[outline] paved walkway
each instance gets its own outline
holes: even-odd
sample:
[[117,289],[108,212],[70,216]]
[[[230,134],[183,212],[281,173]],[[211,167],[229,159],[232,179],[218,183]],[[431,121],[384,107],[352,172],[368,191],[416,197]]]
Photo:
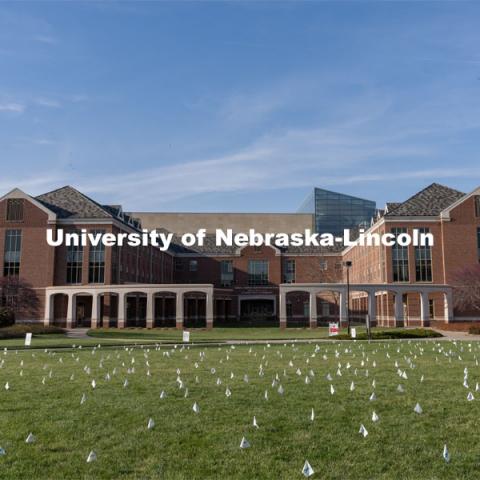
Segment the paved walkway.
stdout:
[[66,329],[66,336],[70,338],[77,339],[89,339],[93,338],[87,335],[88,328],[74,328],[70,329]]

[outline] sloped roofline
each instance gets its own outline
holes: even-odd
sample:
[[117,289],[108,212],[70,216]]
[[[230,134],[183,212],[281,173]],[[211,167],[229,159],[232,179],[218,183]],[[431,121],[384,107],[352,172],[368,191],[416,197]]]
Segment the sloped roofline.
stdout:
[[17,199],[19,198],[24,199],[32,203],[38,208],[48,215],[48,222],[56,222],[57,218],[56,213],[51,210],[33,197],[27,194],[19,188],[14,188],[6,194],[0,198],[0,202],[7,199]]
[[480,186],[478,187],[477,187],[471,192],[465,195],[453,203],[448,207],[441,212],[440,213],[440,218],[442,219],[446,219],[446,220],[450,219],[450,214],[452,210],[473,196],[480,195]]

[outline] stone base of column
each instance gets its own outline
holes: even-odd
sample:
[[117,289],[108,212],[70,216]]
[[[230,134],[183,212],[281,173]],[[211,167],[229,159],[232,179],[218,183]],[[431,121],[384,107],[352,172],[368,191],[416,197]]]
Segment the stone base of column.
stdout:
[[318,325],[317,326],[317,321],[315,320],[310,320],[309,327],[311,329],[316,329]]
[[213,329],[213,319],[207,319],[206,324],[206,329],[209,330]]
[[146,328],[148,329],[152,329],[153,327],[153,323],[154,325],[153,319],[147,319],[146,322]]
[[67,329],[71,329],[72,327],[72,319],[68,319],[67,317],[66,322],[66,327]]
[[96,329],[97,327],[97,323],[98,323],[96,319],[91,319],[91,324],[90,328],[92,329]]
[[183,320],[178,320],[177,318],[176,323],[176,329],[179,330],[183,330]]
[[123,328],[121,329],[125,328],[125,320],[123,319],[118,319],[117,324],[117,328]]
[[280,319],[280,329],[282,329],[282,330],[287,328],[287,320],[285,319]]

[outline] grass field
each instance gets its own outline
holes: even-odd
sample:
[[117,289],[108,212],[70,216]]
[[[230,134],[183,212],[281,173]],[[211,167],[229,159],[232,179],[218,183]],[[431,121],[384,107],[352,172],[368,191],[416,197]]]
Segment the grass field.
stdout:
[[[0,383],[0,445],[7,453],[0,457],[1,478],[57,479],[70,478],[139,478],[194,479],[217,478],[256,479],[302,479],[301,469],[307,458],[316,472],[313,478],[337,479],[376,478],[478,478],[480,459],[478,420],[480,413],[480,398],[467,402],[468,391],[476,395],[475,385],[480,379],[476,358],[479,353],[479,344],[428,341],[351,342],[292,345],[272,345],[202,348],[87,349],[56,352],[10,350],[1,354]],[[448,465],[442,458],[443,444],[447,442],[452,458]],[[242,450],[238,447],[243,436],[251,443],[251,448]],[[86,463],[90,450],[97,452],[97,462]],[[31,431],[36,437],[36,443],[28,444],[24,441]],[[370,432],[365,438],[358,433],[361,423]],[[425,412],[420,415],[412,411],[418,401]],[[468,371],[468,389],[463,386],[465,367]],[[155,428],[147,430],[148,418],[154,418]],[[191,410],[195,401],[201,407],[198,415]],[[375,423],[370,420],[374,410],[381,419]],[[254,414],[259,425],[258,429],[251,426]],[[399,384],[404,385],[404,394],[396,391]],[[368,400],[374,390],[378,399]],[[405,371],[408,378],[401,378],[398,373]],[[315,413],[314,422],[310,418],[312,407]],[[84,393],[87,401],[79,404]],[[159,398],[163,389],[167,397]],[[349,390],[352,380],[356,389]],[[232,397],[225,396],[228,387]]]
[[[88,338],[74,338],[68,337],[63,333],[34,333],[31,348],[61,348],[77,346],[94,346],[101,345],[105,346],[174,343],[182,343],[182,330],[172,329],[153,329],[131,328],[122,329],[111,328],[107,329],[96,329],[88,331]],[[211,330],[201,329],[192,329],[190,339],[194,343],[215,343],[228,341],[289,340],[328,339],[328,329],[321,327],[316,329],[289,328],[284,330],[277,328],[215,328]],[[373,333],[373,339],[392,338],[417,338],[442,336],[432,330],[422,329],[390,329],[374,328]],[[21,329],[16,328],[11,327],[0,329],[0,348],[23,348],[25,341],[25,333],[31,328],[23,325]],[[358,338],[366,338],[364,327],[358,327]],[[340,339],[348,338],[346,329],[342,329]],[[18,338],[8,338],[14,336]]]

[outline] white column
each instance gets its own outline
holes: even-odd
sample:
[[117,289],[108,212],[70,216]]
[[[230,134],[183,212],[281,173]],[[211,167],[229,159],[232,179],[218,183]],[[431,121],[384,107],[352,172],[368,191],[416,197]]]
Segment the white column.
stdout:
[[92,329],[97,328],[98,325],[98,321],[100,317],[100,303],[99,294],[95,293],[92,295],[92,299],[91,320],[91,327]]
[[428,324],[430,317],[429,296],[428,292],[420,292],[421,308],[421,326],[429,325]]
[[176,295],[176,328],[179,329],[183,329],[184,317],[184,296],[183,292],[177,292]]
[[118,305],[117,324],[117,328],[125,328],[125,309],[126,305],[125,299],[125,295],[123,292],[119,292],[118,295]]
[[309,305],[310,321],[310,328],[316,328],[317,326],[317,297],[316,293],[310,293]]
[[213,328],[213,291],[211,292],[207,292],[206,295],[206,325],[207,329],[209,329]]
[[67,308],[66,323],[66,328],[72,328],[72,326],[75,321],[76,300],[76,296],[73,294],[69,293],[68,296]]
[[339,318],[340,328],[342,324],[346,322],[347,314],[347,296],[345,292],[340,290],[339,295]]
[[281,291],[279,294],[279,318],[280,328],[286,328],[287,324],[287,319],[286,298],[286,293]]
[[375,325],[376,325],[376,319],[377,321],[376,314],[376,298],[375,291],[371,291],[369,292],[368,293],[368,320],[371,327]]
[[44,322],[44,326],[49,326],[52,321],[53,321],[54,301],[54,295],[52,294],[46,293],[45,302]]
[[153,328],[154,322],[154,298],[153,293],[147,293],[146,306],[146,328]]
[[449,290],[448,291],[444,293],[444,297],[445,317],[445,322],[448,323],[454,320],[453,305],[453,297],[452,292],[453,291]]
[[400,293],[395,293],[395,327],[403,327],[404,323],[403,306],[403,295]]

